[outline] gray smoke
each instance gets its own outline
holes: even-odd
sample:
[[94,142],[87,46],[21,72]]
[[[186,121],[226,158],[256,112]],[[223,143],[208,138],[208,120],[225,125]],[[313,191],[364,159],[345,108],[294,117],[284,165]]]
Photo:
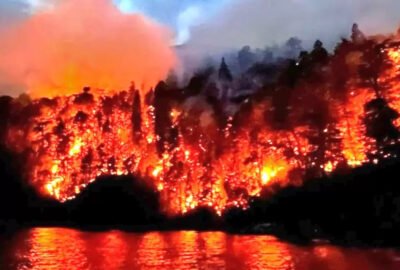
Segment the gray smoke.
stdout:
[[192,30],[192,37],[187,46],[191,47],[195,51],[202,50],[208,52],[214,51],[218,52],[229,49],[235,49],[247,45],[258,48],[263,48],[267,45],[281,44],[291,37],[296,36],[302,39],[306,48],[312,44],[316,39],[322,40],[328,48],[332,48],[335,43],[342,37],[349,37],[351,26],[356,21],[360,26],[361,30],[368,34],[394,32],[400,25],[400,0],[233,0],[232,3],[207,23]]

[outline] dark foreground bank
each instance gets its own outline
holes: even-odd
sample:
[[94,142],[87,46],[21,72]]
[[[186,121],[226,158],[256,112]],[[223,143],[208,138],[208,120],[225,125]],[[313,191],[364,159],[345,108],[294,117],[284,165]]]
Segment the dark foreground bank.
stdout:
[[198,209],[182,217],[170,218],[164,215],[159,206],[158,194],[139,181],[130,176],[122,177],[106,177],[94,182],[73,200],[63,204],[53,200],[43,198],[21,180],[19,164],[12,154],[2,149],[0,155],[0,172],[2,184],[0,191],[0,227],[1,231],[14,230],[23,227],[39,226],[76,227],[92,230],[104,230],[112,228],[137,231],[160,230],[221,230],[234,233],[253,234],[273,234],[283,239],[303,243],[307,243],[316,239],[323,239],[340,244],[353,245],[400,246],[400,238],[397,233],[400,229],[400,183],[398,176],[400,161],[389,161],[376,166],[366,166],[354,170],[350,173],[308,181],[301,187],[289,187],[274,193],[265,192],[261,198],[255,198],[250,201],[250,206],[247,210],[237,209],[227,209],[220,218],[208,209]]

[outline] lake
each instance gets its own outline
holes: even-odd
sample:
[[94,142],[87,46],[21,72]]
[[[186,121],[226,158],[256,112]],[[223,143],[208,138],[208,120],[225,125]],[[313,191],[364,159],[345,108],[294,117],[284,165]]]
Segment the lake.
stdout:
[[20,270],[33,269],[57,270],[64,269],[72,270],[101,269],[111,270],[116,269],[170,269],[174,270],[205,269],[229,269],[233,270],[254,269],[335,270],[340,269],[359,270],[381,270],[400,269],[400,251],[389,249],[354,249],[323,245],[301,247],[281,241],[271,236],[253,236],[231,235],[221,232],[200,232],[190,231],[168,232],[131,233],[117,231],[101,232],[86,232],[73,229],[57,228],[35,228],[27,230],[20,231],[11,236],[0,236],[0,270],[16,269]]

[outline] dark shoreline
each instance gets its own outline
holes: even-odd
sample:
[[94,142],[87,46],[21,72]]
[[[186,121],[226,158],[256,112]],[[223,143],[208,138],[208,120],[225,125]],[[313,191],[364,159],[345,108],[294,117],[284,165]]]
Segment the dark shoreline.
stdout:
[[[378,166],[368,165],[354,169],[350,173],[336,174],[322,178],[308,181],[301,187],[288,187],[278,191],[272,195],[266,191],[263,197],[251,199],[248,210],[228,209],[219,217],[207,208],[198,209],[184,216],[173,218],[166,217],[159,208],[158,194],[128,176],[124,177],[106,177],[94,182],[75,199],[64,204],[41,198],[30,188],[23,184],[17,170],[2,166],[2,179],[7,179],[5,187],[1,190],[0,215],[0,230],[4,233],[34,227],[66,227],[89,231],[105,231],[114,229],[131,232],[190,230],[203,231],[221,231],[233,234],[264,234],[273,235],[283,240],[302,245],[312,244],[315,239],[321,239],[337,245],[353,247],[400,247],[400,237],[397,232],[400,231],[400,182],[397,176],[400,160],[383,161]],[[10,165],[12,158],[2,153],[2,165]]]

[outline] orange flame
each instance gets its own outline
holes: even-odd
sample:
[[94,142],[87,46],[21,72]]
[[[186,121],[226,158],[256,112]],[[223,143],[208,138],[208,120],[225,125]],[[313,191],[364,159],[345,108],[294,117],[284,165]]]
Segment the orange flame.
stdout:
[[[177,132],[175,143],[168,143],[161,154],[156,145],[161,141],[155,130],[155,107],[151,105],[141,105],[142,124],[140,138],[135,137],[136,131],[132,119],[132,110],[138,109],[133,106],[135,91],[123,92],[112,95],[95,95],[90,98],[85,94],[61,97],[50,100],[35,100],[30,106],[38,113],[21,124],[12,125],[8,131],[8,144],[16,151],[29,151],[27,166],[32,184],[44,193],[62,201],[71,199],[100,175],[112,175],[133,174],[143,177],[160,193],[162,204],[166,212],[172,214],[184,213],[198,207],[211,207],[219,214],[228,207],[247,207],[249,196],[260,196],[263,189],[272,186],[280,187],[298,183],[306,169],[314,166],[327,173],[334,171],[340,162],[344,162],[353,167],[368,162],[368,154],[375,151],[375,141],[367,138],[362,118],[364,114],[364,104],[374,98],[374,91],[356,86],[352,81],[347,89],[349,93],[347,100],[339,104],[332,101],[329,108],[336,119],[331,126],[321,131],[325,137],[335,127],[339,132],[339,151],[328,145],[324,149],[325,160],[317,160],[311,156],[316,146],[309,141],[307,134],[311,128],[300,124],[290,129],[276,130],[267,125],[263,112],[270,110],[269,102],[256,104],[243,124],[234,124],[231,118],[223,130],[212,119],[205,125],[199,124],[199,117],[189,117],[184,106],[177,105],[168,113],[173,127]],[[383,74],[382,80],[390,81],[390,88],[387,92],[388,98],[396,110],[400,111],[399,85],[394,78],[399,74],[400,64],[399,49],[388,53],[394,65],[387,74]]]

